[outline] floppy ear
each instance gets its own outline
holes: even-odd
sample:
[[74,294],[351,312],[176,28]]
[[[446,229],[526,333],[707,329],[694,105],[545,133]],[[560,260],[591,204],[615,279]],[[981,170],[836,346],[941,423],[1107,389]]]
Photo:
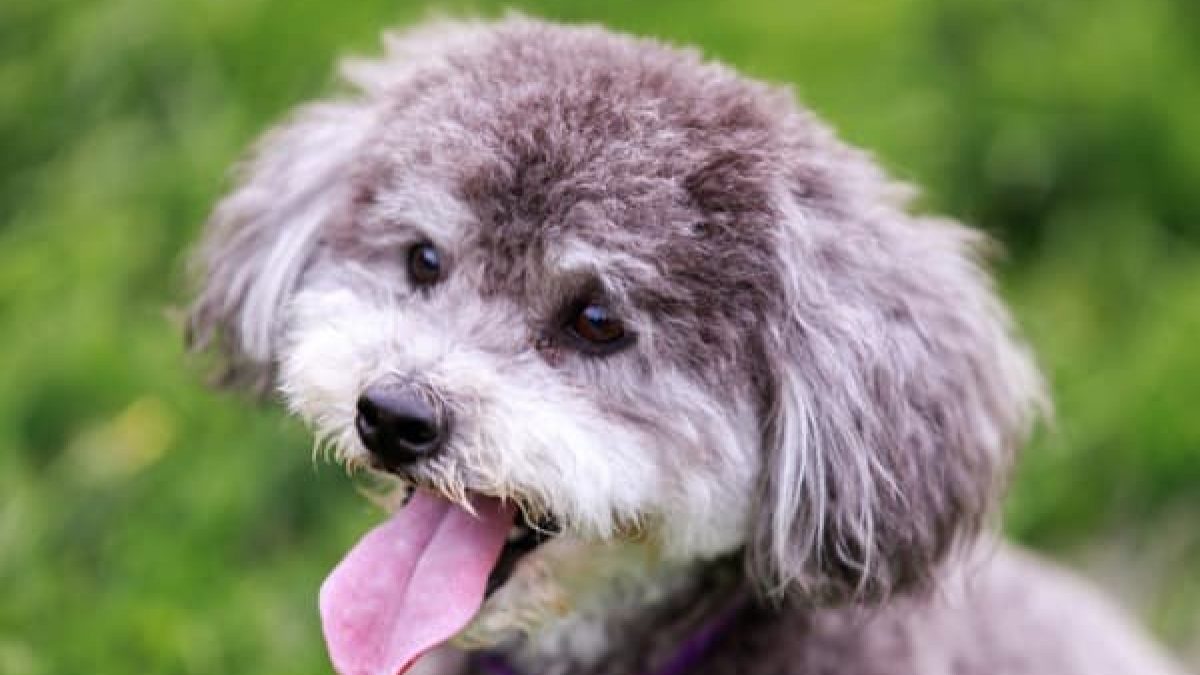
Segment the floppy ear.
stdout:
[[280,312],[311,257],[323,225],[346,211],[350,198],[351,163],[371,124],[369,109],[365,103],[318,103],[299,109],[292,119],[264,136],[237,175],[237,186],[217,205],[207,225],[203,240],[194,261],[200,288],[188,316],[187,341],[194,350],[215,346],[225,355],[222,382],[246,385],[261,391],[270,384]]
[[783,289],[777,330],[768,337],[767,356],[771,375],[762,504],[748,550],[750,571],[773,594],[797,591],[821,600],[874,599],[923,585],[954,543],[978,532],[1002,488],[1012,454],[1024,440],[1043,398],[1041,379],[1027,351],[1010,333],[1010,320],[980,262],[982,236],[950,222],[911,218],[883,188],[841,197],[859,207],[811,209],[812,192],[792,188],[781,198],[778,266]]

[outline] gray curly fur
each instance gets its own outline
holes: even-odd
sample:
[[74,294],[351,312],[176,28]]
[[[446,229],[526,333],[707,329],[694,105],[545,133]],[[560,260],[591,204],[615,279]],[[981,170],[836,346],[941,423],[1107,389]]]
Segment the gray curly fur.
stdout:
[[[750,81],[691,52],[590,27],[564,27],[516,17],[494,23],[443,23],[391,39],[385,59],[348,63],[345,71],[356,92],[334,102],[308,106],[263,140],[238,177],[238,186],[216,209],[197,259],[200,288],[188,324],[196,346],[219,345],[233,380],[269,388],[279,359],[289,299],[300,286],[340,278],[387,296],[400,272],[394,252],[401,238],[388,215],[415,181],[444,186],[450,197],[437,213],[465,221],[456,266],[482,297],[532,307],[549,306],[580,289],[548,287],[535,261],[564,238],[606,251],[602,288],[645,322],[630,366],[651,382],[660,369],[678,372],[716,391],[747,392],[761,431],[758,497],[742,549],[745,575],[766,598],[742,644],[745,672],[835,672],[838,660],[877,639],[870,626],[937,624],[928,637],[962,647],[971,640],[930,619],[933,600],[903,599],[958,574],[953,551],[974,551],[1013,460],[1037,416],[1048,408],[1039,374],[997,296],[982,262],[989,245],[982,235],[950,221],[912,215],[909,189],[890,180],[867,155],[843,144],[784,90]],[[601,391],[596,406],[631,425],[656,425],[638,413],[637,395],[618,387]],[[854,672],[880,672],[887,652],[865,648]],[[886,608],[876,622],[838,619],[868,605]],[[785,664],[768,654],[804,644],[807,656]],[[1036,661],[1004,672],[1086,672],[1043,669]],[[1049,577],[1030,565],[1027,577],[1033,585]],[[986,659],[959,672],[992,672]],[[551,344],[546,362],[565,357]]]

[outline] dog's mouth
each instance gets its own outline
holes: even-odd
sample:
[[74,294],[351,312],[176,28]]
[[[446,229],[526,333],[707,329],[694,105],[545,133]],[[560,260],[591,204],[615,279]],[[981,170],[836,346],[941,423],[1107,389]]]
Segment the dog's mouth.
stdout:
[[520,562],[559,531],[553,520],[543,519],[531,525],[512,503],[474,493],[467,504],[455,504],[431,492],[418,489],[406,506],[360,540],[328,577],[320,592],[321,617],[329,652],[337,672],[404,673],[421,654],[453,637],[471,621],[487,596],[506,585]]
[[523,559],[560,532],[558,524],[552,517],[539,518],[533,526],[528,525],[529,520],[519,512],[514,517],[513,525],[507,536],[505,544],[494,567],[489,575],[485,591],[485,599],[493,594],[510,579],[519,561]]

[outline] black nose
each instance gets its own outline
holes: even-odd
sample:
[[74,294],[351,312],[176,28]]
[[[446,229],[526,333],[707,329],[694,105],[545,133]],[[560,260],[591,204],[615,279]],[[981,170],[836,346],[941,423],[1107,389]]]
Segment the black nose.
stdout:
[[386,385],[374,385],[367,388],[357,401],[356,428],[361,440],[369,451],[382,461],[387,468],[398,468],[434,454],[442,445],[445,435],[445,420],[426,397],[413,387]]

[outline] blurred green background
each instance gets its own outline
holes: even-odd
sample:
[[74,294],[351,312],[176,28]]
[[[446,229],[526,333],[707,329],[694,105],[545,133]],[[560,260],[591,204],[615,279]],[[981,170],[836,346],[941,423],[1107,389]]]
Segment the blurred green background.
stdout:
[[[328,673],[314,608],[317,585],[358,534],[380,517],[337,468],[313,464],[305,431],[275,411],[201,388],[201,367],[184,357],[172,311],[184,302],[184,251],[227,182],[227,170],[251,139],[295,103],[330,91],[333,62],[339,53],[375,53],[379,29],[427,16],[427,4],[374,0],[328,3],[275,0],[0,0],[0,673]],[[982,226],[1007,245],[1001,281],[1054,386],[1059,421],[1024,454],[1005,523],[1014,536],[1075,563],[1102,581],[1193,664],[1200,664],[1200,6],[1186,0],[815,0],[800,2],[516,2],[532,14],[571,20],[600,20],[614,27],[691,44],[762,78],[794,83],[800,96],[854,142],[872,149],[896,174],[926,187],[922,205]],[[439,5],[450,13],[497,13],[500,3]]]

